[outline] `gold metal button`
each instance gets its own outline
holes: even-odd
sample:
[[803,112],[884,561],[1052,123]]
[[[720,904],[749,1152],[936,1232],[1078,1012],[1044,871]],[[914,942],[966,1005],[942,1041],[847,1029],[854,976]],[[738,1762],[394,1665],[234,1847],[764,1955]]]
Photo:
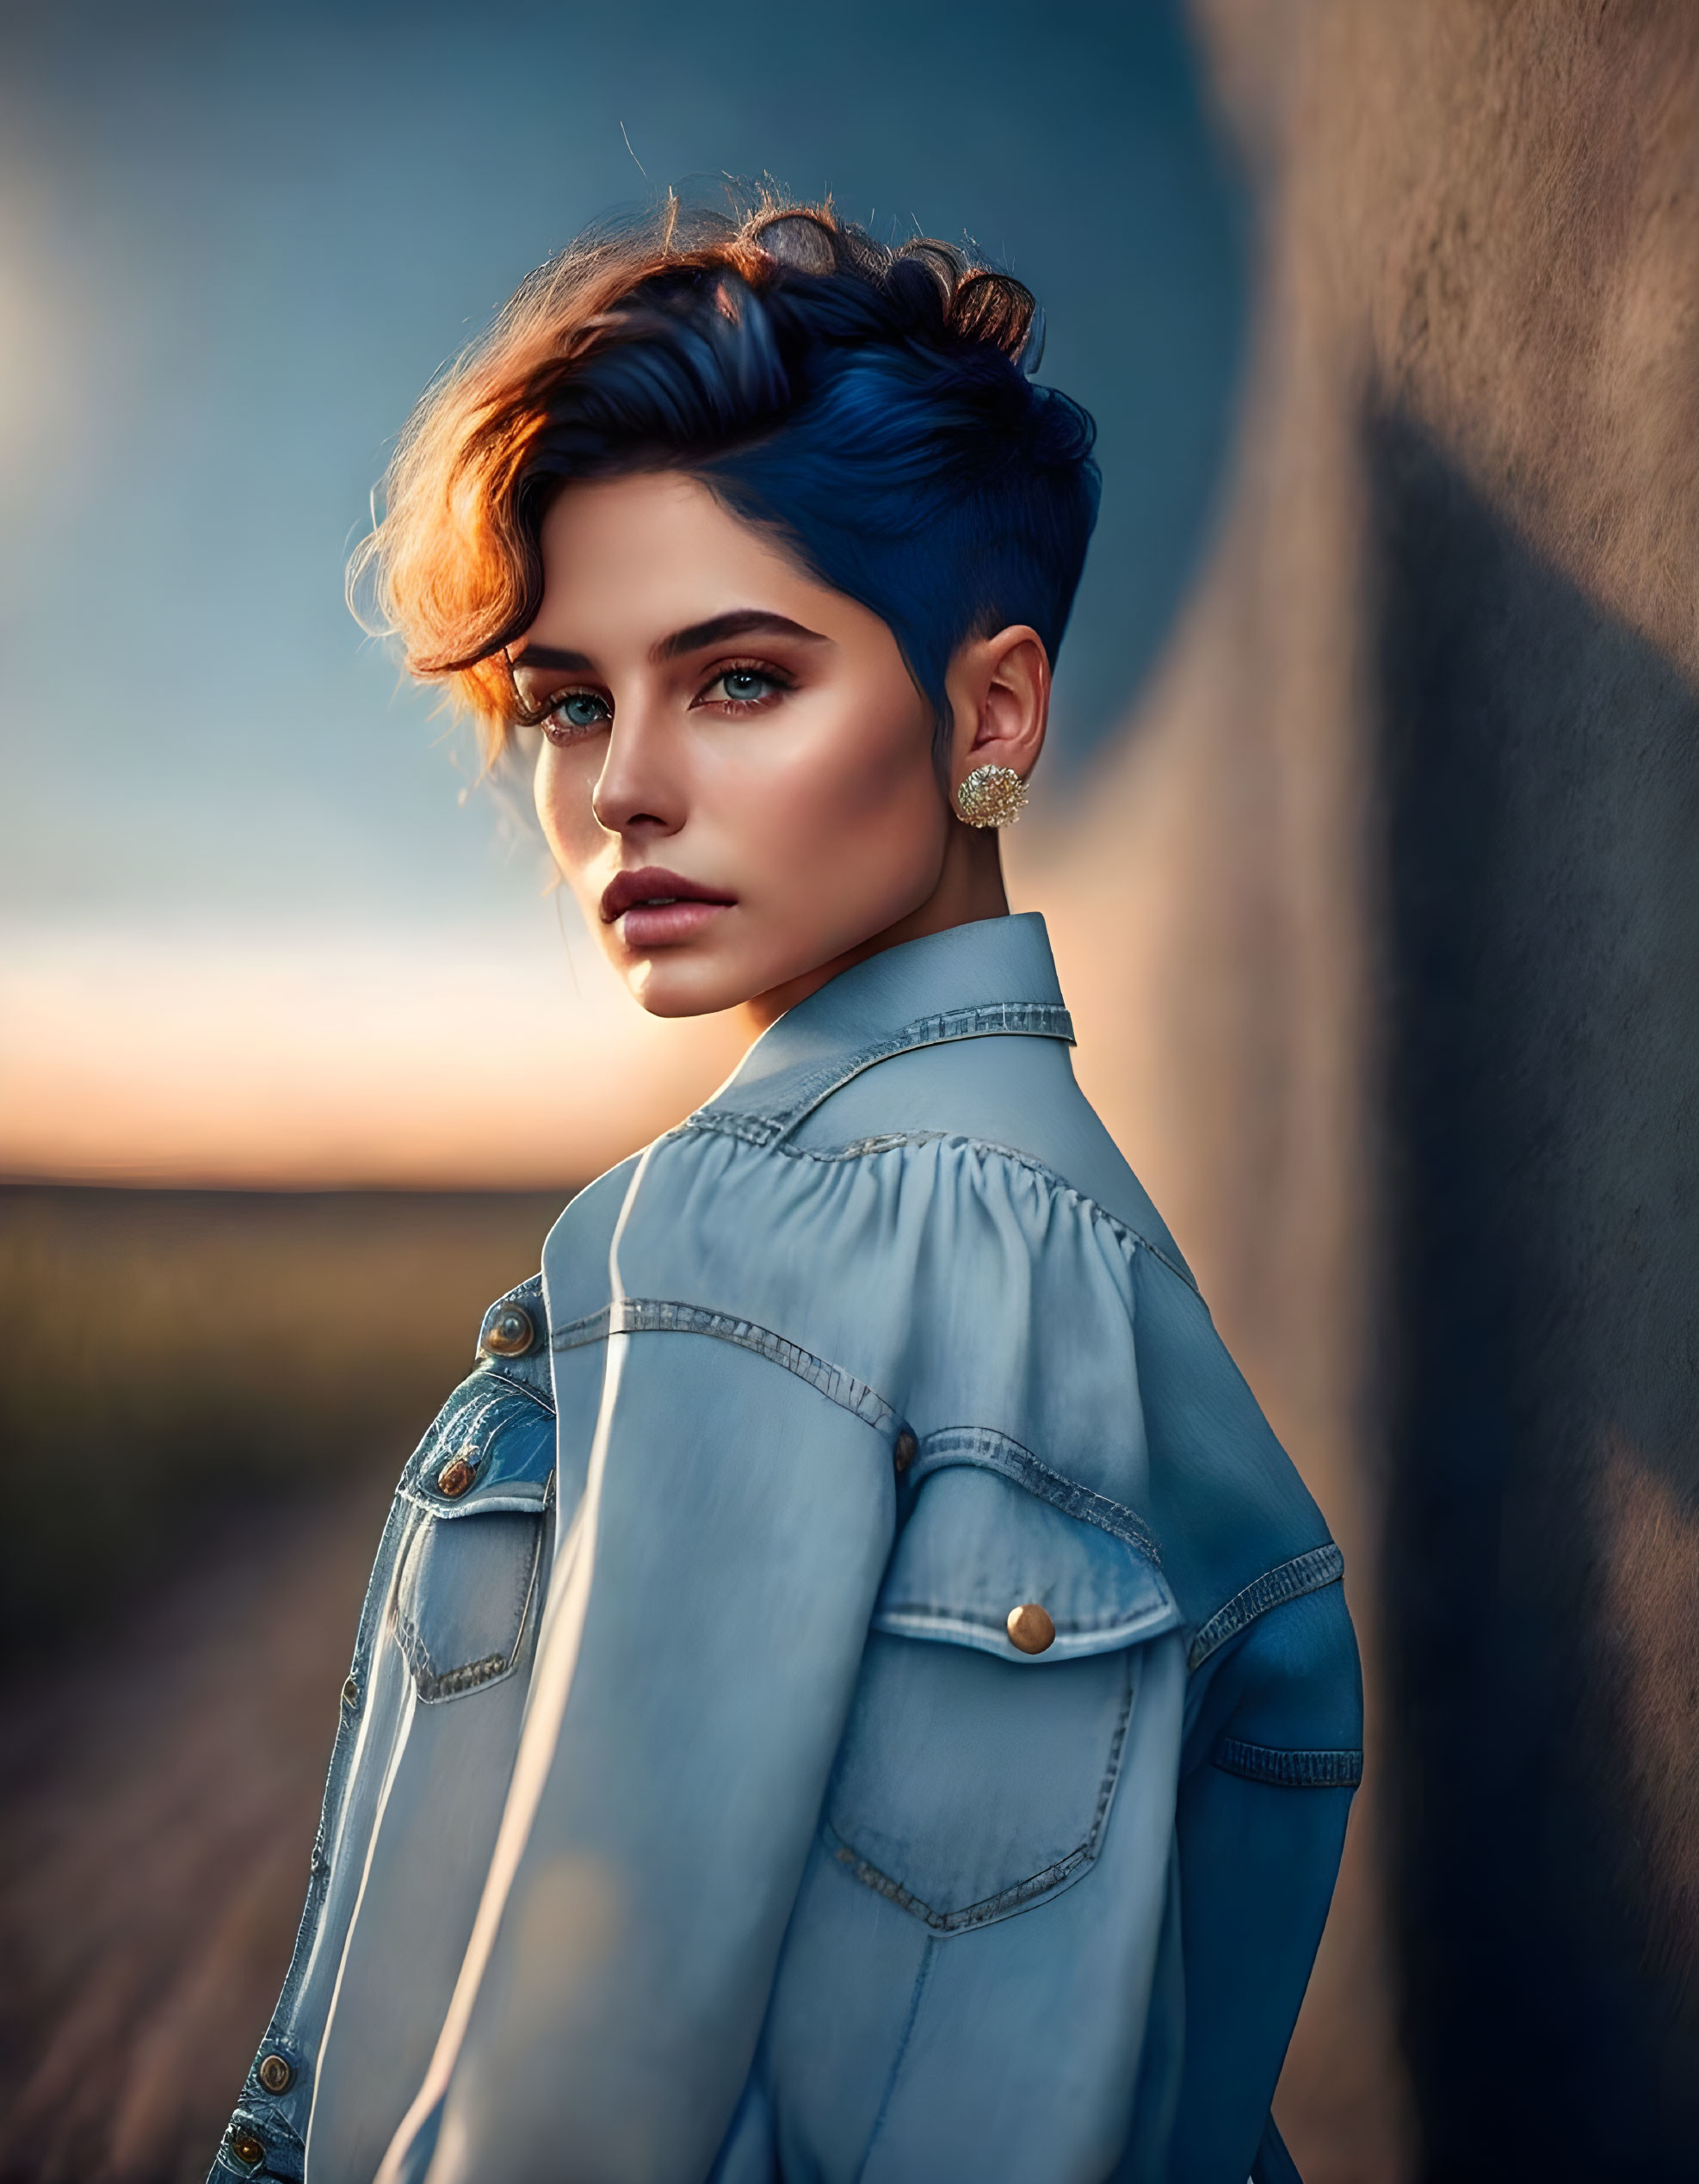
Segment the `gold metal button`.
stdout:
[[257,2169],[266,2158],[267,2149],[263,2142],[250,2132],[241,2128],[233,2128],[226,2140],[230,2152],[239,2164],[250,2170]]
[[1041,1605],[1029,1601],[1010,1610],[1006,1619],[1006,1627],[1010,1644],[1027,1655],[1042,1654],[1053,1644],[1056,1628],[1050,1615]]
[[527,1354],[535,1343],[536,1330],[531,1316],[521,1305],[508,1303],[493,1309],[487,1317],[481,1332],[479,1347],[488,1355],[506,1358]]
[[284,2093],[293,2082],[294,2073],[293,2067],[283,2055],[274,2052],[265,2055],[258,2064],[256,2074],[259,2081],[268,2092],[276,2095]]
[[906,1471],[911,1464],[917,1451],[917,1440],[912,1430],[905,1426],[899,1433],[894,1444],[893,1457],[894,1468],[899,1475]]
[[475,1477],[475,1465],[469,1458],[468,1450],[463,1449],[449,1459],[438,1472],[436,1483],[437,1490],[446,1498],[454,1499],[464,1495],[473,1484]]

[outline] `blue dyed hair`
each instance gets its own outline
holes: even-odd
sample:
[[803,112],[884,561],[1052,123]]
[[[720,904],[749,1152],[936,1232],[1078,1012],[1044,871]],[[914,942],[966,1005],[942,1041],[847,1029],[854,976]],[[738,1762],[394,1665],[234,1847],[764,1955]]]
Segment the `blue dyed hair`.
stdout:
[[[1053,660],[1063,636],[1096,516],[1100,487],[1090,416],[1067,396],[1034,383],[1041,325],[1032,296],[1017,282],[931,240],[887,250],[826,211],[769,204],[744,221],[670,211],[662,232],[594,236],[531,277],[485,340],[423,404],[391,472],[389,511],[368,549],[416,672],[463,680],[485,717],[512,694],[505,649],[532,624],[542,600],[540,530],[549,503],[567,481],[670,467],[697,475],[736,515],[769,534],[823,583],[858,601],[887,623],[947,737],[946,669],[962,641],[1019,622],[1035,627]],[[436,524],[436,548],[422,549],[422,516]],[[443,526],[464,549],[445,565]]]

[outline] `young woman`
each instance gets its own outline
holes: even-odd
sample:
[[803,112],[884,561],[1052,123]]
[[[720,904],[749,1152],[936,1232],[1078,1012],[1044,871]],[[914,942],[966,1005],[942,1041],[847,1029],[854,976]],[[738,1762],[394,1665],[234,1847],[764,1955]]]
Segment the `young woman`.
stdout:
[[1328,1905],[1360,1756],[1359,1681],[1337,1547],[1219,1342],[1178,1249],[1072,1080],[1070,1026],[1040,918],[1008,915],[997,844],[1042,749],[1050,676],[1097,509],[1090,420],[1032,379],[1034,305],[1024,289],[931,242],[888,252],[825,212],[770,205],[744,223],[701,218],[590,240],[537,275],[414,418],[368,557],[415,673],[447,679],[501,748],[534,744],[536,810],[559,866],[637,1001],[662,1015],[740,1009],[754,1043],[711,1103],[577,1197],[547,1239],[541,1274],[490,1309],[481,1358],[404,1472],[361,1622],[295,1960],[219,2159],[219,2173],[384,2184],[1233,2184],[1291,2175],[1268,2108]]

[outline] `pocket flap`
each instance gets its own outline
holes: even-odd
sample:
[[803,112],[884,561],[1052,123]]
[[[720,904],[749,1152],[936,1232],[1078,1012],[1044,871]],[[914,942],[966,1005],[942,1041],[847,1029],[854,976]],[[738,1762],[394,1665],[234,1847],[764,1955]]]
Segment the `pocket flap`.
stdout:
[[504,1511],[535,1514],[546,1508],[552,1487],[556,1451],[555,1417],[528,1391],[496,1376],[474,1374],[449,1402],[418,1452],[405,1490],[439,1519]]
[[[1037,1667],[1103,1652],[1142,1641],[1179,1625],[1181,1613],[1152,1551],[1141,1543],[1065,1511],[999,1472],[968,1460],[931,1471],[917,1490],[915,1507],[895,1545],[872,1619],[874,1629],[893,1635],[967,1645],[1008,1661]],[[1028,1603],[1043,1608],[1054,1626],[1054,1640],[1038,1654],[1016,1648],[1007,1632],[1010,1612]]]

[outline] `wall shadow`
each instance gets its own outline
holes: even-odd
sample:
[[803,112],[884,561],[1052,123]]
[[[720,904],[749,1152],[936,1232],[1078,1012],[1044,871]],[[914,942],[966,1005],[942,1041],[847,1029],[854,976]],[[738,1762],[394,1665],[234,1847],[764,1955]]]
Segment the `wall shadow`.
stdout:
[[[1699,1818],[1699,1697],[1678,1586],[1652,1605],[1645,1578],[1690,1553],[1699,1504],[1699,696],[1662,657],[1535,556],[1407,419],[1375,416],[1366,438],[1377,563],[1389,1199],[1388,1485],[1384,1576],[1403,2014],[1432,2178],[1660,2179],[1699,2172],[1699,1929],[1690,1877],[1671,1867]],[[1625,1534],[1623,1508],[1653,1513]]]

